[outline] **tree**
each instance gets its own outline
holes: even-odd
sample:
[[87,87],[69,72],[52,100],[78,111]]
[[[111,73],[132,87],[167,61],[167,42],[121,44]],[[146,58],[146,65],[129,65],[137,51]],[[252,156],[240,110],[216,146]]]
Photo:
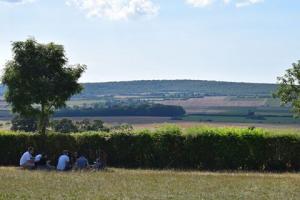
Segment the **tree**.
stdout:
[[95,120],[93,121],[92,130],[96,131],[107,130],[104,126],[103,121],[101,120]]
[[298,115],[300,114],[300,65],[300,61],[297,62],[299,63],[293,63],[291,68],[285,71],[287,72],[281,77],[278,77],[279,86],[276,92],[275,94],[274,92],[274,97],[278,97],[284,105],[289,103],[292,105],[294,113]]
[[78,93],[84,88],[77,82],[86,68],[86,65],[67,66],[68,60],[65,55],[64,46],[55,44],[56,43],[42,44],[38,43],[35,39],[28,39],[25,41],[21,41],[13,42],[12,47],[13,55],[13,59],[5,64],[4,74],[2,77],[2,83],[7,86],[5,97],[6,101],[10,104],[14,113],[18,113],[22,116],[36,117],[38,120],[38,128],[40,133],[45,134],[49,118],[56,109],[66,106],[65,102],[73,95]]
[[81,121],[77,121],[76,124],[78,130],[82,132],[85,131],[103,131],[108,129],[104,127],[103,121],[99,120],[93,120],[93,121],[92,123],[89,119],[85,119]]
[[12,119],[11,124],[12,122],[11,130],[16,131],[17,131],[33,132],[37,130],[37,121],[34,117],[24,118],[26,117],[16,116]]
[[64,119],[60,120],[56,120],[51,123],[51,127],[55,130],[54,131],[62,133],[71,133],[78,132],[78,130],[76,126],[73,122],[72,120],[67,119]]

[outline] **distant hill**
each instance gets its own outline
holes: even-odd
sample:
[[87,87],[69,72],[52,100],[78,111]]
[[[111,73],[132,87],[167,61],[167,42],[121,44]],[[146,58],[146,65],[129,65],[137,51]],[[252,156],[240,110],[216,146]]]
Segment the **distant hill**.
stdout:
[[152,95],[166,93],[187,93],[200,95],[207,96],[249,96],[266,97],[270,97],[276,88],[276,84],[247,83],[229,82],[214,81],[192,80],[145,80],[141,81],[129,81],[117,82],[95,83],[84,83],[84,90],[80,96],[91,97],[96,97],[100,95]]
[[[76,95],[75,98],[97,98],[101,96],[109,96],[120,95],[131,96],[135,95],[142,96],[160,96],[163,94],[188,94],[187,98],[188,97],[192,97],[192,95],[201,96],[239,96],[243,97],[245,96],[249,97],[253,96],[260,97],[270,97],[276,88],[276,84],[247,83],[231,82],[214,81],[194,80],[145,80],[141,81],[129,81],[115,82],[93,83],[83,83],[84,89],[80,95]],[[0,84],[0,95],[3,96],[5,88]]]

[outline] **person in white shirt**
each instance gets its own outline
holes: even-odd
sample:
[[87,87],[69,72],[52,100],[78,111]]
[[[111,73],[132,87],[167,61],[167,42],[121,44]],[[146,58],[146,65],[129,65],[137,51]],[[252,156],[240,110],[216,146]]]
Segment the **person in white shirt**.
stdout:
[[35,158],[34,162],[37,163],[40,161],[43,155],[41,154],[39,154],[35,156]]
[[27,151],[24,153],[23,154],[21,157],[20,162],[20,166],[23,168],[30,169],[34,168],[35,165],[34,158],[32,155],[33,155],[34,151],[33,147],[29,147]]
[[65,171],[69,169],[69,167],[70,159],[68,155],[68,151],[66,150],[64,150],[62,155],[59,157],[57,166],[57,170],[60,171]]

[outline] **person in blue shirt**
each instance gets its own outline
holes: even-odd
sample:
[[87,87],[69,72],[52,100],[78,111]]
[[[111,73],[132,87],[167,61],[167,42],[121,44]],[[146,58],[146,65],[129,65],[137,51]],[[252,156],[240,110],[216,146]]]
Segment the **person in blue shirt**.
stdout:
[[89,168],[89,164],[87,158],[85,158],[79,151],[78,153],[78,157],[75,163],[74,169],[76,170],[80,170],[87,169]]

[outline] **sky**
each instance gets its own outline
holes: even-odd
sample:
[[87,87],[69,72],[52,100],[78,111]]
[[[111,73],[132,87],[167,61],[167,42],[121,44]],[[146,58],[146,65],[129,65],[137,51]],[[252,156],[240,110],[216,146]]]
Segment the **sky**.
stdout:
[[70,64],[86,64],[88,68],[80,80],[82,82],[99,82],[133,80],[180,79],[210,80],[244,82],[275,83],[277,76],[283,75],[284,71],[300,58],[300,1],[296,0],[0,0],[0,65],[2,70],[6,62],[11,59],[11,42],[22,40],[33,37],[39,42],[44,43],[53,42],[64,45]]

